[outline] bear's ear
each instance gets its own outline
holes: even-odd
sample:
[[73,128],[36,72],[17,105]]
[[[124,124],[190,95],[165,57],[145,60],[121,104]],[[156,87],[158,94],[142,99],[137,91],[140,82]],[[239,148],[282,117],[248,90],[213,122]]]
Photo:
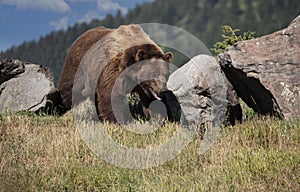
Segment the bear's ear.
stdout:
[[135,55],[135,61],[137,62],[147,59],[147,54],[145,50],[143,49],[138,49]]
[[172,62],[173,54],[170,52],[168,52],[164,54],[164,58],[163,59],[167,62],[171,63]]

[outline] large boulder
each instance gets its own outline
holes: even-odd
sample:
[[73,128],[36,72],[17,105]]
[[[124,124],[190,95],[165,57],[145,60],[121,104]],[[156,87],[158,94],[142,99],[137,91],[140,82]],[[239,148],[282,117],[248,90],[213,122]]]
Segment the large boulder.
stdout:
[[39,65],[29,63],[17,60],[4,60],[0,62],[0,111],[4,112],[31,111],[36,112],[40,110],[45,110],[59,105],[60,101],[59,91],[54,87],[53,76],[51,72],[48,68],[43,67]]
[[219,55],[218,59],[222,69],[238,94],[245,102],[249,106],[254,109],[257,113],[264,115],[270,115],[291,120],[298,118],[300,115],[300,15],[286,28],[272,34],[246,41],[239,42],[233,46],[227,49],[224,53]]
[[5,61],[0,61],[0,85],[4,82],[22,73],[24,73],[25,69],[24,65],[21,61],[17,60],[3,60]]
[[236,119],[237,120],[241,121],[242,117],[242,111],[236,94],[230,86],[232,87],[224,75],[221,71],[220,67],[215,58],[207,55],[198,55],[190,60],[190,61],[171,74],[167,83],[168,89],[172,90],[178,99],[182,109],[182,113],[185,119],[189,124],[206,125],[211,123],[214,125],[221,125],[225,122],[227,112],[232,111],[229,115],[230,123],[234,124]]

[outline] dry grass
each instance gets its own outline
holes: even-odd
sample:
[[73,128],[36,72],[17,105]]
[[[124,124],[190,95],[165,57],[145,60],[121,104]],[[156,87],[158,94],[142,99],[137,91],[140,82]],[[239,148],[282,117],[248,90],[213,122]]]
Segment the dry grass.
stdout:
[[[0,115],[0,191],[300,191],[300,121],[291,123],[270,118],[255,118],[237,126],[224,128],[218,139],[210,150],[202,155],[197,154],[201,143],[197,136],[179,156],[159,167],[142,170],[135,170],[116,167],[105,162],[92,153],[82,140],[71,117],[44,117],[26,114],[22,114]],[[115,138],[130,145],[139,146],[157,141],[156,137],[163,140],[170,132],[163,130],[153,134],[149,137],[144,136],[138,137],[123,132],[119,133],[115,126],[107,125],[106,127]],[[172,125],[168,130],[173,131]]]

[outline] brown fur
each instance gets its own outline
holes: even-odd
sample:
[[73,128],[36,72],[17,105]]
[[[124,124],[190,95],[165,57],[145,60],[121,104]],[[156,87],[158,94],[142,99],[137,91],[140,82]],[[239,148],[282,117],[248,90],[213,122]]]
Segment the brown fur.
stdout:
[[69,110],[71,108],[72,104],[72,91],[75,75],[80,63],[84,56],[87,52],[94,44],[96,42],[102,38],[106,35],[115,30],[111,29],[107,29],[103,27],[97,27],[99,28],[92,29],[86,32],[79,37],[72,45],[68,51],[68,53],[65,62],[64,67],[60,76],[58,87],[60,91],[61,96],[65,111]]
[[[111,122],[116,122],[112,109],[111,102],[111,94],[115,81],[124,70],[131,65],[142,60],[155,59],[163,61],[171,62],[171,57],[170,53],[163,54],[157,46],[153,44],[146,44],[132,47],[127,49],[123,52],[117,55],[104,69],[98,80],[96,88],[97,100],[97,106],[99,118],[107,120]],[[144,82],[134,88],[133,92],[137,92],[140,96],[143,107],[148,108],[150,103],[155,99],[152,95],[149,90],[150,89],[159,95],[161,90],[166,89],[166,84],[153,81],[149,80],[149,81]],[[138,72],[132,74],[133,78],[141,76],[145,72],[153,70],[148,67],[154,68],[153,66],[147,65],[142,65]],[[168,74],[168,68],[164,68],[165,66],[164,64],[161,69],[156,69],[165,76],[169,75]]]
[[[112,52],[113,57],[112,57],[102,71],[97,82],[96,91],[97,110],[100,118],[113,122],[117,122],[112,111],[111,102],[111,93],[115,82],[119,75],[129,66],[139,61],[151,59],[157,59],[171,62],[173,54],[169,53],[164,54],[158,46],[146,37],[146,40],[130,39],[132,41],[139,41],[143,43],[123,49],[120,53],[120,50],[116,55]],[[114,29],[108,29],[100,27],[88,31],[79,37],[73,44],[69,50],[62,73],[61,74],[58,87],[61,93],[62,99],[64,104],[65,110],[70,110],[72,103],[72,91],[75,75],[81,61],[87,52],[94,44],[105,36],[117,30]],[[152,101],[155,100],[150,91],[155,92],[158,96],[161,90],[166,89],[166,84],[153,81],[144,82],[133,90],[140,95],[142,105],[147,108]],[[129,33],[124,33],[120,30],[115,35],[122,41],[126,42],[126,36]],[[131,36],[135,36],[135,32],[137,33],[137,37],[143,37],[143,34],[136,30],[136,26],[134,26]],[[163,68],[161,69],[156,69],[162,74],[168,74],[168,68]],[[149,70],[149,65],[145,66],[140,69],[140,73]],[[103,64],[99,63],[92,67],[89,73],[93,73],[93,67],[103,67]],[[111,49],[116,49],[116,47],[109,44],[105,46],[111,47]],[[125,38],[121,35],[125,34]],[[138,75],[138,73],[134,75]]]

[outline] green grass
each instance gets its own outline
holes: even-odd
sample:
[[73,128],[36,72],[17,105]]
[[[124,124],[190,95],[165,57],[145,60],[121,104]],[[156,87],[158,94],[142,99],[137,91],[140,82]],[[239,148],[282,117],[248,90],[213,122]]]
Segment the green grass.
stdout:
[[[135,170],[116,167],[102,160],[91,152],[82,139],[71,116],[59,117],[52,117],[21,114],[0,115],[0,191],[300,191],[300,120],[292,123],[267,117],[260,118],[255,117],[239,125],[223,128],[213,147],[204,154],[199,156],[198,152],[201,141],[198,136],[188,145],[186,149],[175,158],[158,167],[141,170]],[[118,126],[106,124],[106,129],[117,141],[134,146],[146,146],[152,143],[165,140],[174,129],[173,124],[148,136],[135,136],[122,130]]]

